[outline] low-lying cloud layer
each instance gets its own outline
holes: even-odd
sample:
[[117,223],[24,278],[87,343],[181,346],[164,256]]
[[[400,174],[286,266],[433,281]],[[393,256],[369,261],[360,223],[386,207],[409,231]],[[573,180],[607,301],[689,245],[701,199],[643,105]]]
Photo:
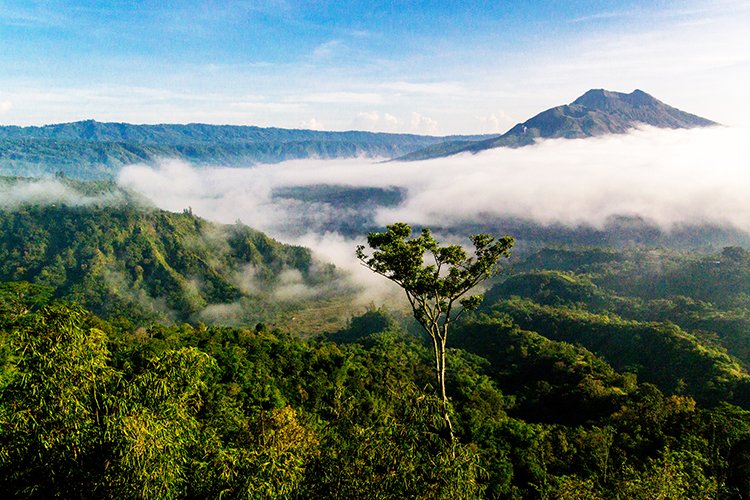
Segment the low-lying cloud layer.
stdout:
[[368,274],[353,257],[354,246],[365,239],[361,235],[356,242],[338,234],[324,233],[325,222],[351,216],[351,206],[345,210],[329,205],[273,196],[276,190],[290,186],[337,185],[360,187],[401,187],[406,193],[402,204],[386,207],[362,206],[380,226],[396,221],[429,226],[444,226],[466,222],[489,223],[511,217],[529,220],[542,225],[559,224],[575,227],[583,224],[601,229],[612,216],[640,216],[667,231],[679,225],[715,224],[750,232],[750,130],[720,127],[688,130],[637,129],[628,134],[578,140],[549,140],[521,149],[499,149],[427,161],[380,163],[361,159],[339,160],[301,160],[243,169],[221,168],[197,168],[179,161],[165,161],[157,167],[136,164],[122,170],[118,183],[141,193],[163,208],[176,211],[191,207],[196,214],[215,221],[232,223],[238,220],[282,240],[315,248],[319,256],[366,279]]
[[330,213],[305,214],[311,207],[298,201],[271,196],[276,188],[325,184],[383,187],[399,186],[406,189],[407,199],[400,206],[377,209],[377,223],[384,224],[398,220],[427,225],[509,216],[533,220],[542,224],[589,225],[600,227],[613,215],[638,215],[655,222],[667,230],[676,224],[704,222],[726,224],[750,231],[750,174],[747,170],[750,156],[750,134],[748,130],[716,127],[705,129],[681,130],[640,129],[628,134],[578,140],[548,140],[527,148],[490,150],[476,155],[467,154],[441,159],[408,163],[376,163],[364,160],[301,160],[246,169],[218,168],[195,168],[183,162],[166,161],[156,168],[143,165],[127,166],[120,175],[119,184],[140,192],[165,209],[181,210],[190,206],[198,214],[213,220],[232,222],[239,219],[249,225],[283,237],[285,228],[300,215],[330,217]]
[[[365,303],[380,301],[400,291],[358,264],[353,249],[364,240],[365,225],[381,227],[398,220],[433,227],[452,228],[457,235],[472,231],[462,225],[502,227],[498,222],[517,218],[541,225],[603,228],[615,216],[638,216],[666,231],[705,224],[735,229],[750,234],[750,129],[715,128],[688,130],[638,129],[629,134],[579,140],[549,140],[521,149],[502,149],[419,162],[378,162],[362,159],[337,160],[303,160],[245,168],[204,168],[169,159],[156,166],[134,165],[123,168],[118,180],[120,186],[134,190],[162,208],[178,212],[188,208],[209,220],[233,224],[237,219],[282,241],[312,248],[323,262],[333,262],[341,269],[349,271],[357,284],[366,285]],[[70,182],[52,179],[10,181],[0,182],[0,209],[25,203],[105,204],[121,202],[130,197],[117,190],[83,197]],[[306,287],[299,274],[289,271],[282,276],[273,296],[279,300],[306,298],[317,291]],[[240,285],[251,291],[256,284],[250,271]],[[703,245],[701,233],[695,232],[695,245]],[[331,186],[349,187],[343,196]]]

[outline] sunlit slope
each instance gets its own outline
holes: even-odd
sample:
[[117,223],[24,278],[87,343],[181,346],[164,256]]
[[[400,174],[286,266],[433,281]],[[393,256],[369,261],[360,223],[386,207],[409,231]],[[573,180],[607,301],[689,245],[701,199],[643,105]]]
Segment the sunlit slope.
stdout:
[[282,244],[242,224],[228,225],[212,224],[187,212],[176,213],[126,204],[111,206],[52,206],[30,205],[2,211],[0,219],[0,281],[26,281],[54,287],[56,296],[73,299],[103,315],[122,315],[137,319],[202,320],[210,322],[245,322],[271,321],[280,310],[313,298],[322,300],[335,292],[321,284],[331,282],[335,274],[333,267],[315,263],[308,249]]

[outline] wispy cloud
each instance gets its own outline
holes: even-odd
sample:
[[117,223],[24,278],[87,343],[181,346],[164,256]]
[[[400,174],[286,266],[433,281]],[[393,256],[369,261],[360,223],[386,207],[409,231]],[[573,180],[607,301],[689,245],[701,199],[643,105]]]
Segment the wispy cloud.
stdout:
[[120,203],[124,201],[122,193],[116,192],[93,196],[83,195],[66,184],[53,179],[41,179],[37,180],[22,180],[15,182],[0,182],[0,208],[14,208],[23,204],[52,204],[63,203],[76,206],[82,205],[101,204],[107,205]]
[[301,112],[306,108],[302,103],[279,102],[253,101],[243,101],[239,102],[231,102],[232,107],[250,111],[261,112]]
[[430,82],[426,83],[418,82],[398,81],[396,82],[389,82],[382,84],[383,88],[397,92],[423,94],[436,95],[448,95],[463,94],[467,91],[464,86],[456,82]]
[[626,17],[633,15],[635,11],[609,11],[605,12],[601,12],[579,17],[573,18],[568,21],[571,24],[575,24],[589,22],[594,21],[609,20],[617,18]]
[[361,92],[339,91],[337,92],[328,92],[314,93],[290,96],[288,100],[294,102],[337,104],[379,104],[384,102],[384,98],[381,94],[370,92]]
[[21,27],[43,27],[64,26],[68,20],[64,9],[57,9],[44,3],[34,2],[29,2],[24,5],[9,5],[5,3],[0,10],[0,24]]
[[344,43],[340,40],[330,40],[317,46],[313,51],[312,55],[314,59],[326,59],[332,57],[336,52],[338,50],[344,47]]

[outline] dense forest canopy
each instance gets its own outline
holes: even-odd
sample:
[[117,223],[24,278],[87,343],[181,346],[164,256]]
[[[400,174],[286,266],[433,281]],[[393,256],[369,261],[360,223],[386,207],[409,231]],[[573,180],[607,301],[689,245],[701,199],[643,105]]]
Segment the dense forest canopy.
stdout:
[[217,226],[190,213],[167,213],[125,197],[104,203],[99,195],[116,187],[87,184],[89,203],[22,204],[0,209],[0,490],[22,497],[305,498],[750,498],[750,253],[741,247],[696,251],[636,246],[626,248],[565,246],[520,249],[506,271],[492,281],[479,308],[453,323],[445,379],[456,443],[445,441],[431,344],[401,307],[371,307],[364,313],[353,306],[354,287],[342,285],[341,272],[314,259],[309,250],[280,243],[241,224]]
[[[212,496],[322,498],[382,497],[451,498],[490,497],[608,498],[625,494],[629,498],[743,498],[748,493],[750,416],[746,401],[724,402],[724,393],[710,392],[700,404],[689,393],[695,389],[645,383],[633,371],[618,371],[591,348],[552,339],[518,325],[508,313],[477,314],[462,322],[449,359],[449,390],[458,443],[451,451],[442,437],[430,365],[431,352],[418,338],[405,332],[384,309],[353,318],[348,328],[310,342],[260,325],[254,328],[208,327],[202,324],[132,328],[107,322],[76,306],[48,302],[52,290],[11,282],[1,287],[2,373],[0,399],[2,489],[23,496],[46,496],[52,492],[69,497],[208,497]],[[746,371],[736,368],[734,386],[746,380]],[[689,352],[676,365],[689,372]]]

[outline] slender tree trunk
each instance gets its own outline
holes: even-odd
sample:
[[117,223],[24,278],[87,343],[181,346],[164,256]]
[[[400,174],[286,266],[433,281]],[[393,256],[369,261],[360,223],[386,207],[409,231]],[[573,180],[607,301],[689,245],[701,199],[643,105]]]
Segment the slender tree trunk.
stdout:
[[445,380],[446,380],[446,331],[441,332],[439,326],[434,326],[428,331],[433,343],[433,349],[435,360],[435,372],[437,385],[437,389],[439,393],[441,415],[443,419],[448,440],[451,446],[451,453],[453,458],[455,458],[455,438],[452,424],[449,413],[449,403],[447,395]]
[[441,399],[441,405],[442,415],[449,438],[451,449],[452,457],[455,458],[455,447],[454,449],[455,439],[454,432],[449,413],[449,403],[446,388],[446,339],[443,337],[439,346],[440,347],[439,360],[439,383]]
[[435,373],[436,377],[437,387],[441,387],[441,367],[439,346],[439,342],[438,338],[436,334],[431,332],[430,335],[432,339],[434,356],[435,360]]

